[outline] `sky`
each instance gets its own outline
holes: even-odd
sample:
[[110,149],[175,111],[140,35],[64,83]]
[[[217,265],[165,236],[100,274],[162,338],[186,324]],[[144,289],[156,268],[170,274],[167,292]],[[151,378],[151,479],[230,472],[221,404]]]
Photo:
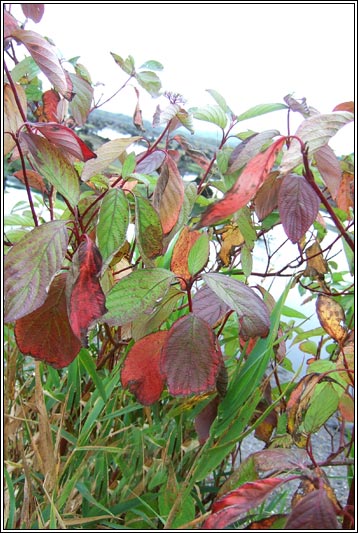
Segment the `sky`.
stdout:
[[[222,94],[233,111],[238,114],[259,103],[282,102],[285,95],[293,93],[296,98],[306,97],[308,104],[324,113],[330,113],[338,103],[354,99],[355,3],[290,3],[284,4],[248,2],[244,3],[128,3],[45,4],[44,18],[37,25],[30,20],[25,27],[52,39],[64,59],[80,55],[80,62],[87,67],[94,82],[102,83],[96,89],[97,98],[103,93],[105,99],[117,90],[128,77],[114,62],[109,52],[113,52],[125,58],[130,54],[138,67],[147,60],[153,59],[162,63],[165,69],[159,73],[164,90],[181,93],[187,101],[187,107],[215,103],[205,89],[214,89]],[[277,129],[286,134],[286,113],[282,111],[243,122],[241,130]],[[132,115],[136,101],[133,87],[128,87],[104,106],[104,110]],[[353,124],[343,127],[330,143],[339,155],[353,151]],[[151,121],[157,104],[165,106],[164,98],[153,99],[142,90],[141,103],[144,118]],[[292,117],[292,133],[303,119],[296,112]],[[13,6],[13,14],[24,21],[19,3]]]

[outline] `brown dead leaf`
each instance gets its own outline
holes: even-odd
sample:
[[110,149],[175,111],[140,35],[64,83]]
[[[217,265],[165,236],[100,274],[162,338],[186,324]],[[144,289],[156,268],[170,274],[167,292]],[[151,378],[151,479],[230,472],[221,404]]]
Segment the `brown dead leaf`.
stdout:
[[330,501],[337,507],[341,506],[340,505],[325,473],[321,468],[317,467],[312,471],[311,477],[307,477],[303,478],[298,488],[294,494],[293,494],[291,502],[292,508],[296,506],[306,495],[320,488],[324,489]]
[[349,422],[354,423],[355,419],[355,410],[354,401],[351,395],[345,392],[344,392],[340,398],[338,407],[342,417],[346,422]]
[[50,493],[53,490],[55,483],[57,471],[57,462],[52,437],[51,428],[44,399],[40,373],[40,362],[36,360],[35,367],[35,393],[36,407],[38,412],[39,430],[38,448],[40,463],[40,468],[44,476],[44,486]]
[[336,199],[337,207],[347,213],[349,219],[352,219],[351,208],[354,208],[354,175],[349,173],[343,172],[341,182],[338,191]]
[[300,432],[300,426],[313,394],[316,386],[320,381],[322,377],[320,374],[311,373],[303,377],[298,383],[292,392],[286,408],[287,416],[287,430],[293,437],[297,446],[304,447],[308,437]]
[[222,232],[222,243],[220,252],[219,256],[224,266],[229,266],[232,251],[235,246],[240,246],[246,242],[239,228],[235,225],[228,225],[223,228]]
[[[47,191],[45,183],[41,175],[37,172],[33,170],[27,169],[26,171],[26,175],[28,182],[29,186],[34,189],[40,191],[44,195]],[[13,174],[17,179],[23,183],[25,183],[24,173],[23,170],[19,170]]]
[[316,309],[319,321],[324,330],[335,340],[341,344],[347,335],[347,331],[345,325],[345,316],[344,311],[341,305],[329,296],[321,294],[317,299],[316,305]]
[[315,278],[324,274],[328,272],[327,264],[322,255],[322,249],[317,241],[306,249],[307,265],[305,270],[303,274],[308,277]]

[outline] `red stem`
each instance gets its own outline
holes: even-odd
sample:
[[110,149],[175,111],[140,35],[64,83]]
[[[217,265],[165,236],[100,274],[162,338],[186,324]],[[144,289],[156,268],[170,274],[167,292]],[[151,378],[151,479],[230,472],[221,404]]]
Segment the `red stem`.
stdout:
[[26,190],[31,211],[35,226],[39,226],[37,215],[34,206],[30,187],[27,175],[27,171],[22,151],[20,143],[15,135],[11,134],[15,142],[19,152],[24,179]]
[[304,176],[307,181],[311,186],[318,196],[330,215],[334,223],[344,239],[354,253],[354,243],[352,239],[351,239],[343,225],[336,215],[333,209],[324,195],[316,183],[312,172],[309,166],[308,157],[308,149],[302,141],[301,139],[296,136],[291,136],[291,139],[296,139],[300,143],[303,160],[305,171]]

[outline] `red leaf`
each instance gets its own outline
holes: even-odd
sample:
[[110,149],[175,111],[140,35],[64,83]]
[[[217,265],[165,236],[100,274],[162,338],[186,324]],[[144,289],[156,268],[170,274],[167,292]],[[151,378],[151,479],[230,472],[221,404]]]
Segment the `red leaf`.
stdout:
[[298,242],[304,235],[316,218],[318,213],[320,202],[319,198],[313,189],[305,179],[305,178],[297,175],[289,174],[283,180],[280,188],[278,202],[279,213],[284,230],[289,239],[294,243]]
[[44,92],[42,96],[43,108],[42,110],[43,116],[39,118],[41,122],[54,122],[59,123],[58,110],[58,105],[60,101],[60,97],[56,91],[51,89]]
[[217,323],[232,309],[227,304],[222,301],[208,285],[204,285],[196,292],[192,300],[192,309],[194,314],[199,317],[213,327],[217,325]]
[[57,368],[62,368],[70,364],[81,349],[81,343],[72,331],[68,318],[67,313],[65,289],[67,274],[63,273],[56,277],[51,284],[47,297],[43,305],[31,313],[16,321],[15,330],[15,335],[17,344],[21,352],[45,361]]
[[121,375],[122,386],[129,389],[136,397],[138,401],[144,405],[149,405],[154,403],[159,399],[165,384],[165,377],[160,368],[160,359],[162,347],[168,335],[168,331],[158,331],[158,332],[150,334],[135,343],[129,352],[125,360]]
[[[35,171],[28,169],[26,169],[26,174],[29,185],[32,188],[38,190],[44,195],[47,191],[46,186],[43,179],[41,175]],[[23,183],[25,184],[24,174],[23,170],[21,170],[14,172],[13,175],[15,177]]]
[[74,281],[69,298],[69,317],[72,329],[76,336],[81,340],[83,345],[87,346],[87,333],[88,329],[93,322],[104,314],[107,310],[105,306],[105,296],[100,285],[98,278],[102,265],[102,259],[99,250],[88,236],[84,234],[83,239],[74,256],[69,284]]
[[63,125],[52,122],[50,123],[35,123],[34,125],[47,139],[58,147],[79,159],[85,162],[96,157],[98,156],[91,150],[86,145],[76,134],[73,130]]
[[317,167],[322,177],[324,182],[328,189],[333,199],[335,200],[337,196],[339,189],[342,177],[342,172],[339,161],[337,157],[332,149],[329,145],[325,145],[325,146],[319,149],[314,155]]
[[333,110],[334,111],[347,111],[353,113],[354,113],[355,110],[353,101],[347,101],[349,102],[344,102],[337,105]]
[[279,485],[285,481],[280,478],[268,478],[257,481],[245,483],[235,490],[230,492],[215,502],[212,507],[212,513],[204,523],[202,529],[214,530],[215,529],[223,529],[230,524],[237,520],[241,514],[245,513],[258,505]]
[[278,172],[272,172],[264,182],[258,191],[255,197],[254,204],[256,213],[260,221],[270,214],[273,210],[277,208],[278,202],[278,195],[282,180],[278,179],[277,180]]
[[322,488],[309,493],[300,500],[293,509],[289,516],[284,529],[289,529],[294,531],[299,530],[326,530],[324,531],[339,529],[339,526],[334,506],[332,502],[329,498],[326,491]]
[[44,13],[44,4],[35,4],[29,3],[31,4],[21,4],[21,7],[24,14],[26,18],[30,18],[32,21],[36,23],[40,22]]
[[273,166],[278,152],[282,147],[286,139],[285,137],[281,137],[276,141],[264,152],[257,155],[248,163],[236,182],[223,199],[209,207],[203,214],[201,219],[197,225],[197,228],[205,226],[211,225],[231,215],[244,206],[253,198],[260,187],[269,174]]
[[185,226],[182,230],[178,239],[174,247],[171,262],[171,271],[177,275],[184,279],[179,279],[181,287],[184,289],[186,288],[185,280],[189,281],[192,277],[189,271],[188,264],[188,259],[189,253],[191,249],[196,241],[202,234],[198,230],[190,231],[189,227]]
[[187,156],[189,157],[205,171],[207,170],[210,164],[210,160],[206,156],[205,154],[194,148],[190,145],[184,136],[180,135],[177,135],[173,137],[181,146],[184,150]]
[[215,389],[216,380],[222,360],[222,355],[220,349],[217,345],[215,336],[207,323],[193,314],[189,314],[176,321],[170,330],[162,351],[161,362],[161,367],[167,378],[169,392],[173,395],[186,395],[203,393]]
[[210,432],[210,428],[217,415],[219,400],[218,396],[217,396],[208,403],[195,419],[195,429],[198,435],[200,444],[203,445],[208,438]]
[[160,150],[155,150],[155,151],[146,155],[142,160],[143,153],[139,154],[136,158],[141,160],[137,163],[136,170],[137,173],[150,174],[161,166],[166,156],[164,152]]
[[168,234],[174,227],[178,219],[184,199],[184,185],[176,164],[172,158],[168,154],[164,163],[153,194],[153,205],[159,214],[164,234]]

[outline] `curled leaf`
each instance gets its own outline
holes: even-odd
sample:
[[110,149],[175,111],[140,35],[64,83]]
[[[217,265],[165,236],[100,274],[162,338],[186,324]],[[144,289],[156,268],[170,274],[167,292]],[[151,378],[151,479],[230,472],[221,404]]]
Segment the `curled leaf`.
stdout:
[[[329,141],[342,127],[350,122],[354,119],[354,115],[346,111],[342,111],[329,114],[316,114],[305,119],[294,134],[308,147],[308,153],[311,155],[321,148],[326,145]],[[296,139],[292,139],[289,149],[284,153],[280,167],[280,173],[284,175],[291,171],[297,166],[302,164],[301,144]]]
[[73,284],[68,290],[70,294],[68,303],[69,311],[69,318],[73,332],[81,340],[83,345],[87,346],[87,336],[88,328],[107,311],[105,304],[105,296],[98,279],[98,274],[100,273],[102,265],[102,259],[98,249],[87,235],[83,235],[83,239],[76,252],[73,258],[73,262],[69,286],[73,280]]
[[196,230],[190,231],[189,226],[184,226],[177,241],[176,242],[173,250],[171,262],[171,269],[179,278],[180,284],[183,289],[185,289],[186,285],[185,281],[189,281],[191,278],[191,274],[188,267],[188,259],[190,251],[197,239],[200,237],[201,233]]
[[135,221],[135,229],[138,246],[142,256],[148,259],[152,259],[162,254],[163,248],[163,231],[160,219],[157,212],[149,201],[145,198],[141,196],[135,196],[135,212],[136,216]]
[[155,188],[153,196],[153,205],[159,214],[160,219],[164,235],[169,234],[177,222],[184,199],[184,185],[176,164],[170,156],[167,157],[162,166],[162,169]]

